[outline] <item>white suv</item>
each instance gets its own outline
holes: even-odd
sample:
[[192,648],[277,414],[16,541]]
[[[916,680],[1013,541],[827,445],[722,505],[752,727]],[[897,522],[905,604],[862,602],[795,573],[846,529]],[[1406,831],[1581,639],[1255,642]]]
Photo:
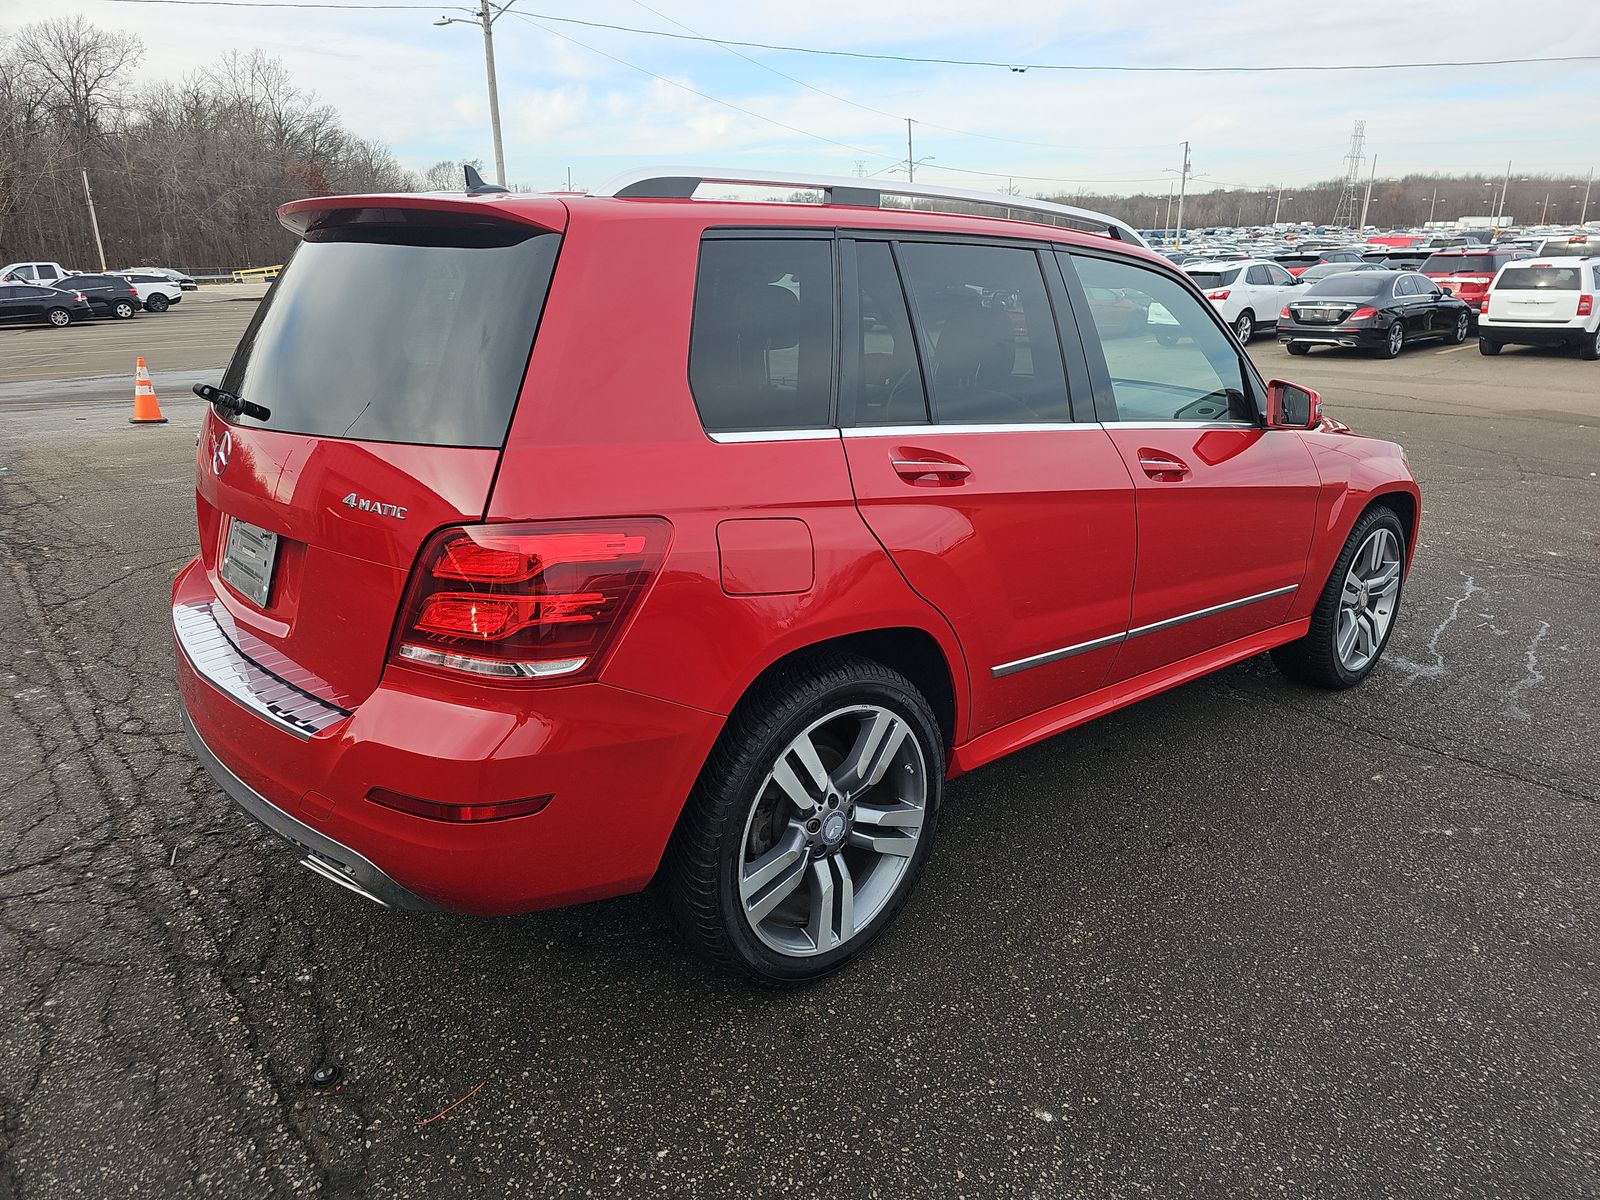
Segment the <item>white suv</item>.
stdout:
[[1186,262],[1181,268],[1191,276],[1225,321],[1232,327],[1241,344],[1248,344],[1256,328],[1261,325],[1274,325],[1281,310],[1290,301],[1304,292],[1295,277],[1279,264],[1268,260],[1252,259],[1241,261]]
[[152,312],[164,312],[172,305],[178,304],[182,299],[182,289],[179,283],[165,276],[151,272],[128,271],[118,273],[133,286],[146,310]]
[[1479,319],[1479,350],[1484,355],[1497,355],[1505,344],[1575,346],[1586,361],[1600,358],[1600,257],[1564,257],[1509,262],[1499,270],[1482,302]]

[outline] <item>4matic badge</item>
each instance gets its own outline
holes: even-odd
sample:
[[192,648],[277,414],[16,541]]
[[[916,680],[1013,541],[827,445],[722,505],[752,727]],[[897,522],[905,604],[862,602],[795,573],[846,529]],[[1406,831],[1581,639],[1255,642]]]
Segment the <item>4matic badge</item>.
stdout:
[[345,506],[360,511],[402,520],[406,519],[407,507],[383,503],[360,497],[354,491],[345,496],[341,501]]

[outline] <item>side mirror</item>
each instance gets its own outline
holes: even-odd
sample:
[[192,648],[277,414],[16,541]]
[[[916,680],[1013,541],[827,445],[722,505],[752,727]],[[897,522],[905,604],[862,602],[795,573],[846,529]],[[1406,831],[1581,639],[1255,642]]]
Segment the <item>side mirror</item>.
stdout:
[[1445,286],[1435,291],[1440,291],[1445,295],[1454,295],[1454,289],[1448,286]]
[[1268,383],[1266,425],[1271,428],[1307,430],[1319,425],[1322,418],[1320,395],[1315,391],[1281,380],[1273,380]]

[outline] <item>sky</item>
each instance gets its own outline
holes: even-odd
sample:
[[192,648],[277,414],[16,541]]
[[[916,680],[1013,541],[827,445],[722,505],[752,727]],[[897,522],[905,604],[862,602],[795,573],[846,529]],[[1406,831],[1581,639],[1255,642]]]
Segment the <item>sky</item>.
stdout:
[[[995,190],[1011,184],[1027,194],[1164,192],[1192,142],[1193,188],[1296,185],[1342,174],[1353,123],[1362,119],[1379,181],[1415,172],[1503,174],[1586,173],[1600,162],[1600,62],[1358,72],[1175,74],[1052,71],[1041,64],[1213,67],[1292,66],[1600,54],[1600,0],[1547,0],[1524,16],[1500,0],[1393,6],[1315,6],[1253,0],[1101,0],[1011,0],[999,5],[946,0],[816,0],[779,4],[759,0],[517,0],[494,27],[508,177],[527,187],[597,186],[619,171],[660,164],[800,169],[842,175],[903,173],[910,116],[920,180]],[[363,6],[359,12],[82,0],[0,0],[0,36],[28,21],[81,12],[97,24],[137,33],[146,45],[143,78],[176,80],[236,49],[281,57],[299,84],[338,109],[351,131],[386,142],[405,165],[421,170],[441,159],[492,161],[481,36],[475,24],[433,25],[441,15],[466,16],[476,0],[427,7],[422,0],[334,0]],[[719,46],[561,23],[551,17],[835,50],[1037,64],[1028,70],[901,63]]]

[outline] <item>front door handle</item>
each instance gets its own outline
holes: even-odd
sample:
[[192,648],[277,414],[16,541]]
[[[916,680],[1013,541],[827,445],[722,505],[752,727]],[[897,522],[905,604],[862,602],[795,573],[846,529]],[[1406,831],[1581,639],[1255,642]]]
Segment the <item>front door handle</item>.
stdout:
[[931,476],[941,481],[955,482],[970,476],[971,468],[964,464],[954,461],[898,458],[892,458],[891,464],[896,473],[909,482],[915,482]]
[[1168,453],[1148,448],[1141,448],[1138,452],[1138,462],[1148,477],[1160,482],[1178,482],[1190,475],[1190,469],[1184,461]]

